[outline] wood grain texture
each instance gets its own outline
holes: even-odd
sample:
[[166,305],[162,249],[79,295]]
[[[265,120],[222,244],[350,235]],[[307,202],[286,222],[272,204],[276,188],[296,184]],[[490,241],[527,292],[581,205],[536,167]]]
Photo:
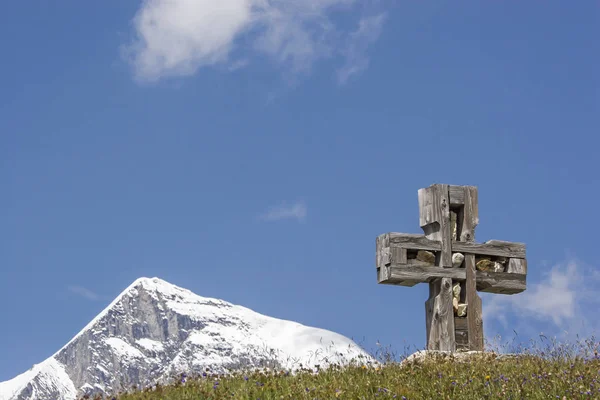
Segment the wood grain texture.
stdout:
[[503,294],[510,295],[520,293],[526,290],[526,274],[521,274],[502,272],[492,272],[476,271],[477,286],[477,290],[481,292]]
[[461,242],[474,242],[475,238],[475,229],[479,221],[478,217],[477,192],[477,188],[472,186],[463,186],[464,194],[464,205],[462,215],[460,239]]
[[512,258],[525,258],[525,244],[522,243],[491,240],[485,243],[473,243],[456,241],[452,243],[452,250],[456,252],[467,253],[478,255],[498,256]]
[[[455,252],[470,253],[478,255],[497,256],[511,258],[519,258],[524,259],[526,255],[526,245],[522,243],[495,240],[491,240],[485,243],[476,243],[456,241],[452,241],[451,250]],[[431,240],[426,236],[417,234],[406,234],[391,232],[378,237],[378,243],[381,236],[387,235],[382,244],[377,246],[386,246],[387,242],[391,247],[402,247],[408,249],[434,251],[442,251],[442,242]]]
[[[439,341],[436,340],[436,338],[432,337],[432,324],[434,312],[435,300],[440,292],[441,283],[441,279],[437,279],[429,283],[429,297],[425,303],[426,321],[426,348],[429,350],[435,350],[436,347],[439,346]],[[435,333],[437,334],[437,330]]]
[[420,217],[420,225],[424,232],[427,239],[440,242],[441,246],[441,252],[439,256],[439,266],[446,268],[452,268],[451,258],[452,254],[451,245],[450,206],[447,184],[436,184],[424,189],[420,189],[418,193]]
[[514,258],[510,258],[508,264],[506,272],[509,273],[523,274],[527,274],[527,261],[526,259]]
[[376,239],[376,267],[378,268],[386,266],[391,264],[391,257],[389,241],[389,234],[381,234]]
[[441,251],[441,243],[438,241],[428,239],[425,235],[421,234],[405,234],[393,232],[387,234],[389,238],[389,245],[393,247],[400,247],[417,250],[437,251]]
[[444,268],[452,268],[452,229],[450,221],[450,202],[448,196],[449,196],[448,185],[441,184],[436,186],[437,196],[439,199],[439,205],[441,209],[442,220],[440,221],[442,238],[442,247],[440,257],[440,266]]
[[418,189],[419,215],[419,219],[420,227],[425,230],[425,228],[431,225],[429,234],[427,236],[429,240],[441,241],[442,237],[439,233],[439,226],[435,226],[441,219],[440,208],[435,206],[436,200],[434,197],[435,194],[433,186],[426,188]]
[[479,211],[478,196],[478,190],[476,186],[466,186],[465,195],[469,195],[470,199],[471,211],[471,217],[473,220],[474,227],[479,224],[479,214],[478,209]]
[[395,284],[400,281],[407,280],[416,281],[424,283],[440,278],[447,278],[459,280],[463,280],[466,279],[465,270],[464,268],[451,268],[447,269],[434,266],[421,266],[411,265],[403,266],[391,264],[390,269],[389,282],[385,282]]
[[456,347],[453,310],[452,309],[452,280],[448,278],[442,278],[434,281],[430,284],[430,296],[425,305],[426,310],[427,340],[427,349],[432,350],[451,351],[455,351]]
[[449,197],[450,205],[453,207],[459,206],[459,207],[464,205],[465,203],[465,189],[464,191],[465,186],[449,185]]
[[[388,267],[386,280],[380,280],[379,283],[406,286],[413,286],[417,283],[425,283],[440,278],[449,278],[456,281],[462,281],[466,280],[466,263],[464,268],[450,268],[446,269],[433,266],[409,265],[392,264]],[[513,294],[520,293],[526,289],[526,275],[502,272],[492,272],[476,271],[476,290],[489,293]],[[407,260],[411,262],[414,260]]]
[[456,348],[458,350],[471,350],[468,338],[468,331],[466,330],[456,330],[455,332]]
[[455,330],[465,330],[465,332],[468,328],[467,318],[463,317],[456,317],[454,318],[455,322]]
[[468,330],[469,349],[476,351],[483,351],[483,332],[482,309],[482,303],[481,299],[477,293],[477,276],[475,266],[475,257],[472,253],[465,256],[466,284],[467,320]]
[[391,255],[391,259],[393,264],[407,264],[408,259],[407,258],[407,250],[406,248],[396,247],[390,247]]
[[389,277],[390,267],[388,266],[377,267],[377,277],[378,283],[381,283],[386,281],[389,280],[390,276]]

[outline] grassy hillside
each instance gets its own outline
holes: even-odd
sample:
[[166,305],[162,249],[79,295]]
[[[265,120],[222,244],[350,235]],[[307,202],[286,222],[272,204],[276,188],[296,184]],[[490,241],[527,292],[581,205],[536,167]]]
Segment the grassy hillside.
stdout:
[[343,368],[335,365],[326,370],[302,370],[295,374],[282,371],[240,373],[226,377],[214,375],[208,370],[200,376],[179,376],[176,383],[168,386],[156,386],[115,396],[119,400],[255,399],[372,399],[376,398],[417,399],[487,399],[496,398],[519,399],[600,399],[600,344],[594,338],[573,344],[561,345],[554,342],[541,347],[535,343],[529,348],[511,348],[511,356],[498,356],[498,350],[483,355],[477,354],[465,359],[440,355],[430,357],[426,359],[400,362],[406,355],[397,357],[381,349],[375,353],[381,364],[355,365]]

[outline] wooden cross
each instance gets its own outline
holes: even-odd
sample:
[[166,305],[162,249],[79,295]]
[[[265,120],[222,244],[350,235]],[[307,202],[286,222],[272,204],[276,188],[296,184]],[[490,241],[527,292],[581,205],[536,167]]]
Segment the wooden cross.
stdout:
[[477,188],[473,186],[458,186],[443,184],[436,184],[418,191],[420,223],[425,235],[394,233],[385,233],[376,238],[376,260],[378,283],[405,286],[413,286],[419,283],[429,283],[429,298],[425,304],[427,349],[448,351],[465,350],[484,351],[482,312],[482,303],[477,291],[505,294],[515,294],[526,290],[527,263],[524,244],[492,240],[482,244],[474,242],[478,216]]

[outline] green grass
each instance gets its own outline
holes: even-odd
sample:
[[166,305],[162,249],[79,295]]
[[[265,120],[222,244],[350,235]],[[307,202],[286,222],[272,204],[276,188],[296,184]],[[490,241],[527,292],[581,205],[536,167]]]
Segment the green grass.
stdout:
[[204,374],[192,377],[178,377],[176,383],[165,386],[156,386],[115,396],[119,400],[259,399],[392,399],[489,399],[493,398],[522,399],[600,399],[600,343],[593,338],[569,344],[561,344],[541,336],[539,342],[530,341],[528,348],[511,344],[503,345],[504,353],[510,353],[514,356],[499,356],[498,346],[486,346],[488,353],[470,356],[469,363],[450,356],[435,356],[422,361],[400,363],[410,352],[406,351],[400,358],[389,350],[379,348],[373,353],[379,362],[368,366],[356,364],[344,367],[333,365],[321,371],[302,369],[294,374],[283,371],[260,372],[256,371],[239,372],[228,376],[219,376],[207,370]]

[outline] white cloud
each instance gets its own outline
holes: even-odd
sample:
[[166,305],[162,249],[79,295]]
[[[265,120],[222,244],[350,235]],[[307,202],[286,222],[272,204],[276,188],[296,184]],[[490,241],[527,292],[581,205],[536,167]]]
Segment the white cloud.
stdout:
[[268,212],[261,216],[261,220],[262,219],[269,221],[275,221],[285,219],[296,219],[301,222],[304,221],[307,215],[307,209],[306,205],[302,202],[298,202],[291,205],[284,205],[276,207],[271,208]]
[[80,286],[69,286],[68,288],[71,292],[76,294],[89,300],[98,301],[96,300],[101,300],[101,297],[92,291],[84,287]]
[[[246,45],[248,49],[268,56],[279,64],[287,65],[294,72],[308,72],[316,59],[337,53],[343,33],[339,31],[330,18],[331,10],[353,5],[356,0],[179,0],[143,0],[133,20],[135,37],[125,49],[125,53],[132,64],[137,78],[146,81],[153,81],[170,76],[187,76],[196,73],[199,68],[220,63],[228,63],[232,52]],[[364,47],[378,37],[383,19],[379,16],[362,20],[358,30],[349,36],[349,41],[356,40],[356,44],[349,43],[346,47],[346,56],[358,70],[365,68]]]
[[386,13],[361,19],[357,30],[351,34],[348,42],[348,46],[345,52],[346,62],[344,66],[337,71],[338,82],[342,84],[346,83],[349,78],[362,72],[368,68],[369,64],[369,59],[366,53],[368,47],[380,37],[382,30],[383,24],[386,18]]
[[[485,295],[483,311],[484,319],[484,326],[494,326],[494,322],[500,322],[504,329],[514,329],[518,327],[531,333],[536,329],[541,328],[545,330],[587,334],[600,328],[597,316],[597,311],[600,306],[600,298],[597,294],[597,288],[600,284],[600,271],[573,260],[562,264],[555,265],[547,272],[541,282],[537,283],[528,282],[528,287],[524,293],[509,296],[496,294],[489,294]],[[507,317],[513,315],[517,317],[516,324],[511,327]]]

